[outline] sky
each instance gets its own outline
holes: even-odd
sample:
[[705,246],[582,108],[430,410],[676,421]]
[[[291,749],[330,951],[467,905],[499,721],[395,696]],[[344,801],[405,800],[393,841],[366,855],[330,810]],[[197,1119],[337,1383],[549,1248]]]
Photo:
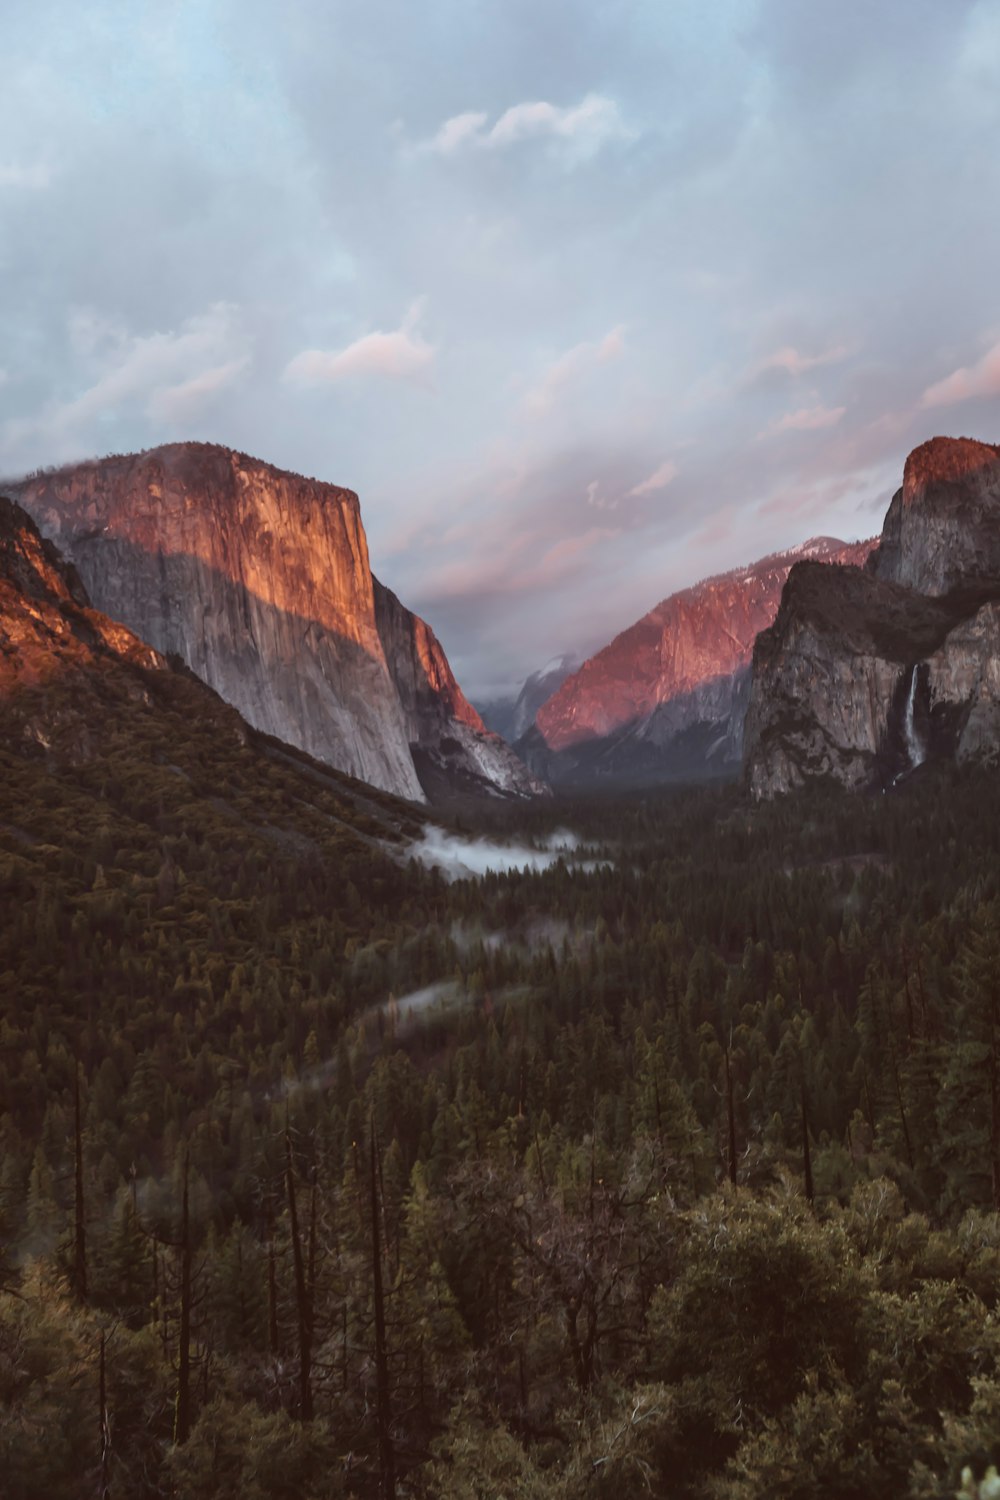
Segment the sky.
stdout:
[[4,0],[0,15],[0,474],[188,438],[215,441],[359,492],[374,572],[433,625],[467,694],[480,700],[504,693],[556,654],[593,652],[677,587],[820,533],[852,538],[876,533],[910,448],[939,432],[1000,441],[1000,11],[998,0],[839,0],[836,6],[776,0],[242,0]]

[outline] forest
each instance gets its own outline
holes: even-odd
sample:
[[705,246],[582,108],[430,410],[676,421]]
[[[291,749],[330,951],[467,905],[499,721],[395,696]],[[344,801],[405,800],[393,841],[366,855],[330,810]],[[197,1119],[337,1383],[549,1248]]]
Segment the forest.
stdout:
[[568,1500],[572,1497],[933,1497],[990,1492],[1000,1433],[1000,786],[990,773],[928,765],[884,796],[852,796],[830,789],[754,807],[738,784],[453,809],[449,831],[538,844],[568,829],[581,848],[544,869],[451,880],[407,854],[426,815],[231,725],[195,716],[184,675],[150,674],[151,709],[107,693],[98,755],[70,755],[5,734],[0,752],[0,1486],[7,1500],[118,1496]]

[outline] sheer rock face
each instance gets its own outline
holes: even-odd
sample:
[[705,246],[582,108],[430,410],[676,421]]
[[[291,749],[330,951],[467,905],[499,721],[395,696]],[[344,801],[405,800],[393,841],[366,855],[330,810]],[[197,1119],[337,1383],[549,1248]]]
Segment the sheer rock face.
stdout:
[[[254,726],[372,784],[417,801],[425,797],[410,749],[416,704],[404,708],[376,620],[375,590],[357,496],[345,489],[294,475],[226,448],[192,443],[171,445],[138,455],[107,458],[27,479],[16,487],[18,498],[76,567],[94,603],[166,654],[175,653]],[[437,705],[434,723],[450,723],[449,692],[457,686],[435,641],[447,703]]]
[[500,736],[487,730],[480,716],[463,695],[433,629],[401,603],[395,594],[374,579],[375,616],[388,667],[401,702],[408,740],[424,779],[433,781],[436,775],[472,791],[478,784],[505,793],[522,796],[544,793],[547,789],[537,781]]
[[671,595],[570,676],[537,713],[535,734],[518,745],[534,766],[552,779],[655,777],[659,771],[690,775],[739,766],[751,659],[755,636],[773,622],[789,570],[800,557],[863,563],[871,550],[871,541],[849,544],[821,537]]
[[207,445],[177,444],[139,455],[109,458],[33,478],[18,487],[18,498],[77,569],[94,604],[166,654],[174,653],[257,728],[389,791],[416,798],[423,797],[408,749],[403,718],[375,626],[372,581],[357,498],[352,492],[290,475],[235,452]]
[[871,561],[876,575],[928,595],[944,595],[956,588],[1000,578],[1000,448],[972,440],[935,438],[914,450],[906,461],[903,486],[894,497],[885,519],[880,547]]
[[745,771],[752,794],[767,798],[826,775],[848,787],[888,786],[929,758],[998,760],[1000,743],[1000,449],[963,440],[936,439],[916,450],[907,461],[904,485],[890,504],[880,545],[865,571],[848,567],[821,570],[804,563],[791,571],[774,625],[757,639],[745,734]]

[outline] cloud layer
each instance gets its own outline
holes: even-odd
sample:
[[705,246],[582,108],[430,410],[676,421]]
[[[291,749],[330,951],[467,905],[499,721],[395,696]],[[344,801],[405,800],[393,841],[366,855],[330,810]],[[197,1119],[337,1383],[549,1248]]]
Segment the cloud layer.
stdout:
[[590,653],[676,587],[815,533],[871,534],[900,477],[906,451],[937,430],[1000,439],[1000,350],[994,312],[1000,191],[1000,20],[993,0],[847,0],[831,9],[789,0],[622,0],[621,4],[457,6],[445,0],[341,6],[298,0],[280,19],[270,0],[216,0],[156,7],[43,0],[3,9],[4,88],[0,102],[0,472],[186,437],[217,440],[359,491],[375,571],[434,626],[470,694],[499,692],[557,653]]

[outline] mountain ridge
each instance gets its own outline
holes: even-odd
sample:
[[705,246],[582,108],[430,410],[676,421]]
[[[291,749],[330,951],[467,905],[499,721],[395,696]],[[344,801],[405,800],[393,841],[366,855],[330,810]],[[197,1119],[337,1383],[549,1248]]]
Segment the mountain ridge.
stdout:
[[787,572],[802,556],[865,561],[873,541],[846,543],[830,537],[818,537],[707,578],[667,596],[571,674],[537,712],[534,728],[516,746],[531,767],[552,782],[639,781],[736,774],[739,769],[750,664],[755,636],[774,620]]
[[746,729],[744,774],[753,796],[766,799],[826,777],[850,788],[889,787],[930,759],[1000,760],[1000,448],[971,440],[936,437],[919,446],[907,457],[903,484],[890,502],[880,540],[863,573],[845,567],[818,572],[803,564],[790,571],[774,626],[757,637]]
[[[376,616],[375,588],[357,494],[342,487],[308,479],[219,444],[178,443],[36,473],[8,487],[78,570],[88,594],[105,614],[120,621],[164,654],[175,654],[257,728],[377,787],[419,802],[426,797],[411,747],[412,732],[388,658],[405,659],[409,644],[383,640]],[[455,764],[480,790],[530,796],[538,788],[507,747],[492,743],[466,703],[458,751],[451,746],[449,713],[434,713],[413,742]],[[418,630],[409,611],[392,618],[408,638]]]

